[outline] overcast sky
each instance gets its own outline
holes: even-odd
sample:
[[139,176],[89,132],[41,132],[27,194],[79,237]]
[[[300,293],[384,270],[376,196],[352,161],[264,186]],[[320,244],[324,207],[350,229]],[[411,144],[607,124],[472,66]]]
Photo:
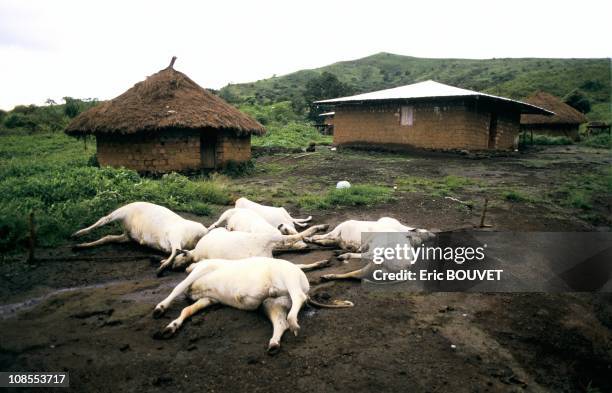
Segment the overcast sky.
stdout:
[[232,0],[202,1],[62,1],[0,0],[0,108],[11,109],[15,104],[43,103],[48,97],[60,101],[63,96],[106,99],[114,97],[145,77],[167,66],[172,55],[179,56],[175,68],[186,73],[203,87],[219,88],[229,83],[246,82],[366,56],[382,51],[421,57],[493,58],[500,57],[612,57],[611,28],[612,1],[516,1],[391,1],[381,0],[361,1],[319,0],[297,1],[236,1]]

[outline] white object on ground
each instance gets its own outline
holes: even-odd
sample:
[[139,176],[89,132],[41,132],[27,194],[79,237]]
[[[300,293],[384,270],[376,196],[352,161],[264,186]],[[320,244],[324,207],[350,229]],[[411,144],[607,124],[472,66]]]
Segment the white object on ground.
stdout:
[[347,181],[339,181],[336,186],[337,189],[341,189],[350,188],[351,186],[351,184]]

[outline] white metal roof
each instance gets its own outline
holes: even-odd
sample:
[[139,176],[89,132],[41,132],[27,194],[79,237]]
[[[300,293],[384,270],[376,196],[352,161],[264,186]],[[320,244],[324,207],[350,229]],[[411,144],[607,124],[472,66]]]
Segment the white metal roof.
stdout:
[[324,100],[316,101],[317,104],[328,104],[353,103],[367,101],[399,100],[408,99],[431,98],[441,97],[480,96],[515,103],[521,106],[523,113],[554,114],[554,113],[540,107],[519,101],[461,88],[456,87],[436,82],[432,80],[422,82],[378,91],[351,96]]
[[332,112],[328,112],[319,114],[318,116],[322,116],[320,117],[327,116],[331,116],[335,115],[335,113],[333,110]]

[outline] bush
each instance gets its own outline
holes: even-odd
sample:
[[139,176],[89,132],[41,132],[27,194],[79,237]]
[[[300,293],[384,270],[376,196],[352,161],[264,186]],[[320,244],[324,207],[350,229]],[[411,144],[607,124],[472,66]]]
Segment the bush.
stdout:
[[267,133],[262,136],[256,136],[252,138],[252,142],[253,146],[262,147],[282,147],[291,148],[306,147],[312,142],[321,145],[330,145],[333,137],[320,134],[314,127],[307,123],[303,122],[291,122],[286,125],[273,125],[267,127]]
[[584,139],[581,143],[585,146],[591,147],[598,148],[612,149],[612,139],[610,134],[598,134]]
[[577,89],[575,89],[568,94],[564,98],[564,102],[570,106],[583,113],[588,113],[591,109],[591,103],[584,93]]
[[563,136],[552,136],[537,134],[533,134],[533,145],[570,145],[574,143],[570,138]]

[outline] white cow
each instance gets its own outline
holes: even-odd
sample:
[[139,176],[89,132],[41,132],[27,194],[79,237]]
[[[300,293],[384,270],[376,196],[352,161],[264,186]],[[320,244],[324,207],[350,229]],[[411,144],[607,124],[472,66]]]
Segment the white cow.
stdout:
[[[286,233],[290,230],[284,226],[286,224],[280,224],[278,228],[273,226],[257,213],[253,210],[241,208],[232,208],[224,212],[217,221],[208,228],[209,231],[226,223],[226,228],[231,231],[237,231],[255,233],[263,233],[281,235]],[[297,234],[303,237],[312,235],[318,231],[327,229],[327,225],[318,225]]]
[[[383,217],[376,221],[365,221],[349,220],[340,224],[329,233],[321,235],[315,235],[309,238],[305,238],[306,241],[321,245],[328,245],[338,246],[347,252],[338,256],[338,259],[345,260],[356,258],[362,258],[362,252],[368,251],[362,249],[362,233],[389,232],[400,232],[404,233],[415,232],[421,235],[425,239],[434,235],[430,232],[423,229],[419,229],[403,225],[398,220],[388,217]],[[329,274],[321,277],[325,279],[362,278],[369,272],[371,267],[369,263],[366,267],[344,274]]]
[[[192,249],[207,232],[206,227],[200,223],[185,219],[165,207],[145,202],[134,202],[119,208],[98,220],[95,224],[75,232],[72,236],[77,237],[88,233],[97,228],[112,222],[120,221],[123,227],[124,233],[120,235],[109,235],[93,242],[80,244],[74,247],[85,248],[110,243],[121,243],[133,240],[141,244],[171,254],[166,260],[161,261],[162,266],[166,266],[172,262],[181,249],[187,248]],[[160,269],[158,275],[164,270]]]
[[[327,227],[322,225],[312,227],[301,234],[291,235],[285,235],[269,233],[256,233],[237,231],[229,231],[225,228],[215,228],[199,240],[195,248],[189,251],[182,250],[182,254],[175,257],[172,267],[177,269],[196,261],[207,259],[220,259],[235,260],[258,256],[272,258],[274,249],[300,249],[308,246],[300,239],[309,234],[313,234],[318,230],[323,230]],[[328,263],[328,259],[310,264],[298,265],[301,269],[311,269],[320,267]]]
[[252,210],[258,214],[272,226],[279,229],[285,234],[298,234],[295,225],[301,227],[305,227],[312,218],[311,216],[303,219],[299,219],[291,217],[287,210],[281,207],[274,207],[262,205],[252,201],[246,198],[242,197],[235,202],[235,207]]
[[173,300],[186,290],[188,296],[195,302],[182,310],[179,317],[166,326],[162,333],[162,337],[170,337],[178,330],[185,320],[200,310],[213,304],[219,303],[243,310],[255,310],[262,305],[273,325],[274,331],[267,350],[272,353],[278,351],[283,333],[289,328],[296,336],[299,330],[298,313],[305,301],[321,307],[336,308],[353,307],[350,301],[338,301],[327,306],[312,300],[308,295],[310,287],[307,277],[300,268],[288,261],[264,257],[253,257],[234,261],[218,259],[204,260],[194,265],[186,279],[177,285],[168,297],[155,306],[154,317],[162,316]]

